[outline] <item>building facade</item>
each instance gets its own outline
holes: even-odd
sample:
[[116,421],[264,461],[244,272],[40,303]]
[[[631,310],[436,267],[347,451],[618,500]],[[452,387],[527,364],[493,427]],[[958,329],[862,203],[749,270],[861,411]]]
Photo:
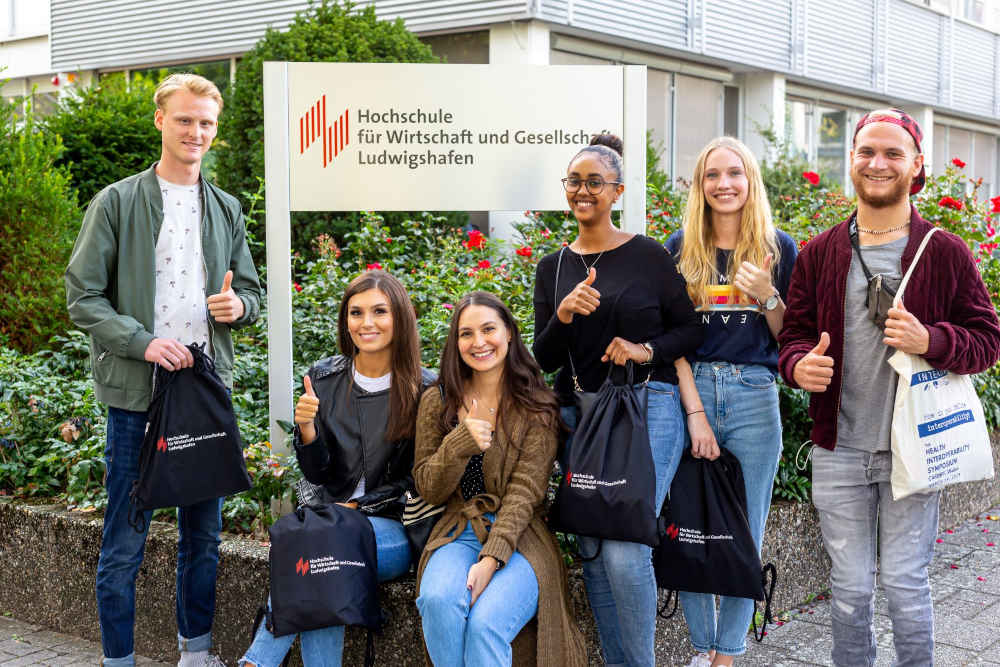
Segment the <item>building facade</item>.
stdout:
[[[647,121],[655,143],[662,147],[661,166],[672,176],[689,179],[698,150],[712,137],[725,133],[743,138],[760,157],[775,148],[764,137],[766,130],[831,178],[850,188],[847,172],[851,128],[865,110],[890,105],[901,106],[918,119],[925,131],[925,156],[932,171],[956,157],[969,164],[969,173],[983,178],[986,193],[1000,195],[1000,0],[433,0],[375,0],[380,18],[399,18],[450,63],[639,64],[647,66]],[[101,74],[199,63],[224,80],[268,27],[283,29],[308,0],[48,0],[0,0],[0,75],[10,79],[2,89],[3,96],[34,96],[40,110],[56,96]]]

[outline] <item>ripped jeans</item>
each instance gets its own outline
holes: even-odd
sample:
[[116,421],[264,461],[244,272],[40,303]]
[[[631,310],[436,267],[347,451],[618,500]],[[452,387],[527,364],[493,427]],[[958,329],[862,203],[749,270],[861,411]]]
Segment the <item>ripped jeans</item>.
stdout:
[[833,637],[833,665],[855,667],[875,665],[876,650],[873,622],[877,551],[879,556],[878,571],[887,599],[899,667],[933,665],[933,613],[928,574],[938,526],[939,492],[912,495],[897,501],[893,500],[890,481],[892,459],[889,451],[875,453],[839,446],[833,452],[817,447],[813,451],[813,501],[818,511],[825,548],[832,559],[831,583],[833,595],[831,608]]

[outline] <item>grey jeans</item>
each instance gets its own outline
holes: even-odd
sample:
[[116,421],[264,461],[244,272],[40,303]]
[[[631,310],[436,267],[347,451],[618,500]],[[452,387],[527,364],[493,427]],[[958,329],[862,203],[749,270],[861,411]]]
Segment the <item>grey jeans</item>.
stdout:
[[890,482],[891,452],[872,453],[839,446],[833,452],[817,447],[813,450],[813,500],[819,514],[825,547],[832,560],[831,584],[832,593],[833,664],[839,666],[854,667],[875,665],[876,650],[873,622],[877,551],[879,555],[879,572],[888,603],[898,666],[933,666],[933,614],[928,572],[938,525],[939,492],[912,495],[897,501],[893,500]]

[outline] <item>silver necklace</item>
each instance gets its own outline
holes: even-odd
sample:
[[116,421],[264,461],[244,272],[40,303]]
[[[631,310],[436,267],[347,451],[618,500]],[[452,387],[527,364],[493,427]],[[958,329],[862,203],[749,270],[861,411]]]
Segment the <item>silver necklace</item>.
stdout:
[[597,258],[588,266],[583,257],[583,253],[579,253],[578,256],[580,259],[582,264],[584,265],[585,271],[588,275],[591,268],[594,268],[603,255],[607,250],[607,248],[599,253]]
[[879,231],[865,228],[860,225],[859,223],[855,222],[858,231],[871,235],[877,236],[892,233],[904,229],[910,225],[909,218],[906,222],[898,226]]

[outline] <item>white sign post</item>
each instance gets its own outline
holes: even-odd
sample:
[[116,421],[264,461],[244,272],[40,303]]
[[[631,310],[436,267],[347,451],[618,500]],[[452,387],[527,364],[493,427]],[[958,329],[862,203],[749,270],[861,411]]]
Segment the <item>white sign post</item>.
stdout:
[[449,65],[266,62],[264,66],[264,96],[270,429],[272,446],[284,450],[284,433],[276,421],[290,421],[293,408],[290,211],[421,210],[564,210],[566,197],[559,183],[572,156],[595,133],[606,130],[623,137],[626,190],[623,199],[623,229],[645,234],[645,181],[646,77],[645,66]]

